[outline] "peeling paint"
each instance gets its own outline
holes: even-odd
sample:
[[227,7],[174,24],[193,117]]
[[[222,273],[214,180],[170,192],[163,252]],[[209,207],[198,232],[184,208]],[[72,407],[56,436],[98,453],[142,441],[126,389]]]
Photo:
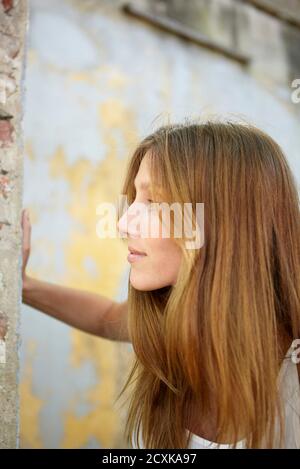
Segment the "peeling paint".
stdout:
[[96,439],[102,447],[110,447],[118,434],[119,430],[118,428],[119,418],[113,406],[113,400],[116,396],[116,377],[118,372],[117,353],[117,344],[107,341],[99,339],[92,339],[88,337],[84,337],[82,333],[74,331],[72,335],[73,341],[73,352],[71,358],[74,366],[78,366],[81,360],[91,360],[96,368],[99,379],[99,383],[90,389],[86,395],[82,397],[81,401],[89,403],[92,409],[85,415],[77,417],[75,410],[75,406],[71,407],[65,414],[65,435],[63,440],[61,446],[65,448],[73,448],[85,446],[92,435]]
[[8,146],[11,142],[12,144],[12,139],[13,127],[9,120],[0,120],[0,148],[3,147]]
[[0,364],[5,364],[6,362],[6,345],[4,340],[0,339]]
[[0,175],[0,194],[6,199],[7,199],[9,194],[12,190],[13,189],[13,185],[8,176]]
[[[8,120],[13,118],[13,115],[12,115],[4,110],[0,108],[0,121],[3,120]],[[1,139],[1,135],[0,137]]]
[[0,313],[0,364],[5,364],[6,362],[6,347],[5,338],[7,333],[8,327],[8,320],[7,315],[1,312]]
[[13,0],[1,0],[2,5],[5,13],[8,13],[13,7]]
[[5,75],[0,73],[0,104],[1,104],[5,105],[9,96],[11,96],[16,90],[16,83],[14,78]]
[[[96,235],[95,207],[103,200],[117,200],[127,160],[117,158],[116,151],[117,140],[110,134],[112,129],[117,129],[123,142],[124,148],[131,149],[133,136],[136,135],[134,117],[131,111],[119,100],[108,100],[99,106],[99,131],[101,138],[105,142],[107,151],[105,159],[96,164],[83,157],[72,163],[68,163],[63,145],[59,146],[50,160],[49,175],[53,180],[63,180],[69,184],[70,203],[66,207],[68,212],[85,230],[73,230],[71,239],[68,240],[64,249],[68,274],[62,281],[67,284],[85,288],[90,291],[101,292],[110,297],[115,296],[117,280],[120,276],[124,267],[122,259],[125,259],[126,250],[123,244],[117,240],[99,240]],[[99,383],[92,387],[77,401],[70,400],[69,408],[64,410],[64,437],[61,443],[61,447],[81,447],[88,444],[92,437],[99,445],[108,447],[118,441],[121,430],[120,417],[113,405],[113,400],[116,396],[119,369],[118,356],[119,344],[87,336],[79,331],[73,331],[72,335],[74,343],[71,359],[72,367],[77,368],[84,359],[92,363],[98,375]],[[87,255],[97,267],[93,274],[85,269]],[[31,142],[27,140],[27,150],[29,158],[33,159],[34,152]],[[84,415],[78,415],[76,410],[81,404],[88,409]],[[113,256],[107,254],[113,251]],[[20,424],[23,428],[23,419]],[[107,176],[113,175],[113,179]]]
[[[71,204],[68,208],[69,213],[85,228],[83,232],[74,232],[65,247],[65,253],[69,274],[64,283],[76,285],[80,278],[80,287],[91,291],[104,293],[107,297],[113,297],[116,293],[117,280],[123,271],[126,248],[120,241],[112,239],[97,239],[96,230],[95,208],[102,201],[117,200],[127,160],[120,160],[116,155],[117,140],[113,134],[113,129],[118,129],[124,148],[131,149],[133,138],[136,134],[134,114],[120,100],[114,98],[99,104],[99,131],[107,149],[106,158],[97,165],[83,158],[72,164],[68,165],[62,145],[54,154],[51,160],[50,173],[53,178],[62,178],[70,184]],[[87,444],[91,437],[95,438],[101,447],[109,447],[117,443],[120,433],[120,417],[113,405],[118,389],[117,384],[120,371],[118,360],[118,351],[120,344],[89,336],[79,331],[72,331],[73,347],[71,361],[72,367],[78,367],[85,359],[93,363],[99,380],[98,384],[90,388],[80,401],[72,404],[65,414],[64,420],[65,434],[60,447],[82,447]],[[91,258],[98,267],[98,275],[93,275],[84,268],[87,255]],[[88,404],[89,411],[84,415],[77,416],[76,409],[80,402]],[[80,201],[80,193],[84,198],[84,205]]]
[[7,333],[8,327],[8,320],[7,315],[1,312],[0,313],[0,339],[3,340],[4,340]]

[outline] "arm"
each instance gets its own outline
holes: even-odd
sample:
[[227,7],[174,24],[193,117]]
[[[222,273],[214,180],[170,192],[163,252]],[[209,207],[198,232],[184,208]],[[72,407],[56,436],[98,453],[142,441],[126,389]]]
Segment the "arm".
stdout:
[[63,286],[26,276],[23,282],[22,302],[36,309],[85,332],[109,339],[130,342],[127,325],[127,301],[119,303],[99,294],[83,290]]
[[23,232],[22,247],[23,260],[22,267],[22,279],[23,283],[22,296],[22,301],[26,304],[74,327],[98,336],[109,339],[130,342],[127,323],[128,309],[127,301],[119,303],[108,298],[102,295],[78,289],[63,286],[35,279],[27,275],[26,268],[30,252],[31,225],[28,214],[23,210],[21,223]]

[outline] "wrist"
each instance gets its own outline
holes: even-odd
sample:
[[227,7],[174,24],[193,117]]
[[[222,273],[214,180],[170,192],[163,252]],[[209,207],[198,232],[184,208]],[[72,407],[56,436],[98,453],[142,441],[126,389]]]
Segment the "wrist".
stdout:
[[32,286],[32,278],[26,275],[23,277],[22,286],[22,293],[23,297],[31,290]]

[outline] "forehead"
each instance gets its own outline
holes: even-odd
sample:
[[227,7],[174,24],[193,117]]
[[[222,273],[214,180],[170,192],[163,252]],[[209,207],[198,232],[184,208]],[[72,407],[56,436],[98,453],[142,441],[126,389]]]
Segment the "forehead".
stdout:
[[[135,188],[137,188],[141,190],[146,190],[151,188],[151,182],[150,161],[150,152],[148,151],[143,158],[141,162],[137,173],[134,180],[134,184]],[[161,184],[155,183],[153,185],[156,192],[161,192],[162,188]]]
[[134,185],[141,188],[145,189],[149,187],[151,182],[150,165],[150,156],[148,151],[143,158],[141,162],[137,173],[134,181]]

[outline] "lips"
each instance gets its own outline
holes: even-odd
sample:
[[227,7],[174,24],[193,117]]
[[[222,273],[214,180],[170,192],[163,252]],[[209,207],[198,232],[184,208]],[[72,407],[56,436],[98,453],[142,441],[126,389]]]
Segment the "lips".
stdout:
[[128,247],[128,251],[129,249],[130,253],[140,255],[146,255],[146,253],[144,252],[142,252],[132,248],[133,247]]
[[140,261],[146,257],[147,257],[147,254],[145,253],[132,248],[133,247],[128,247],[129,251],[129,253],[127,257],[128,262],[133,263]]

